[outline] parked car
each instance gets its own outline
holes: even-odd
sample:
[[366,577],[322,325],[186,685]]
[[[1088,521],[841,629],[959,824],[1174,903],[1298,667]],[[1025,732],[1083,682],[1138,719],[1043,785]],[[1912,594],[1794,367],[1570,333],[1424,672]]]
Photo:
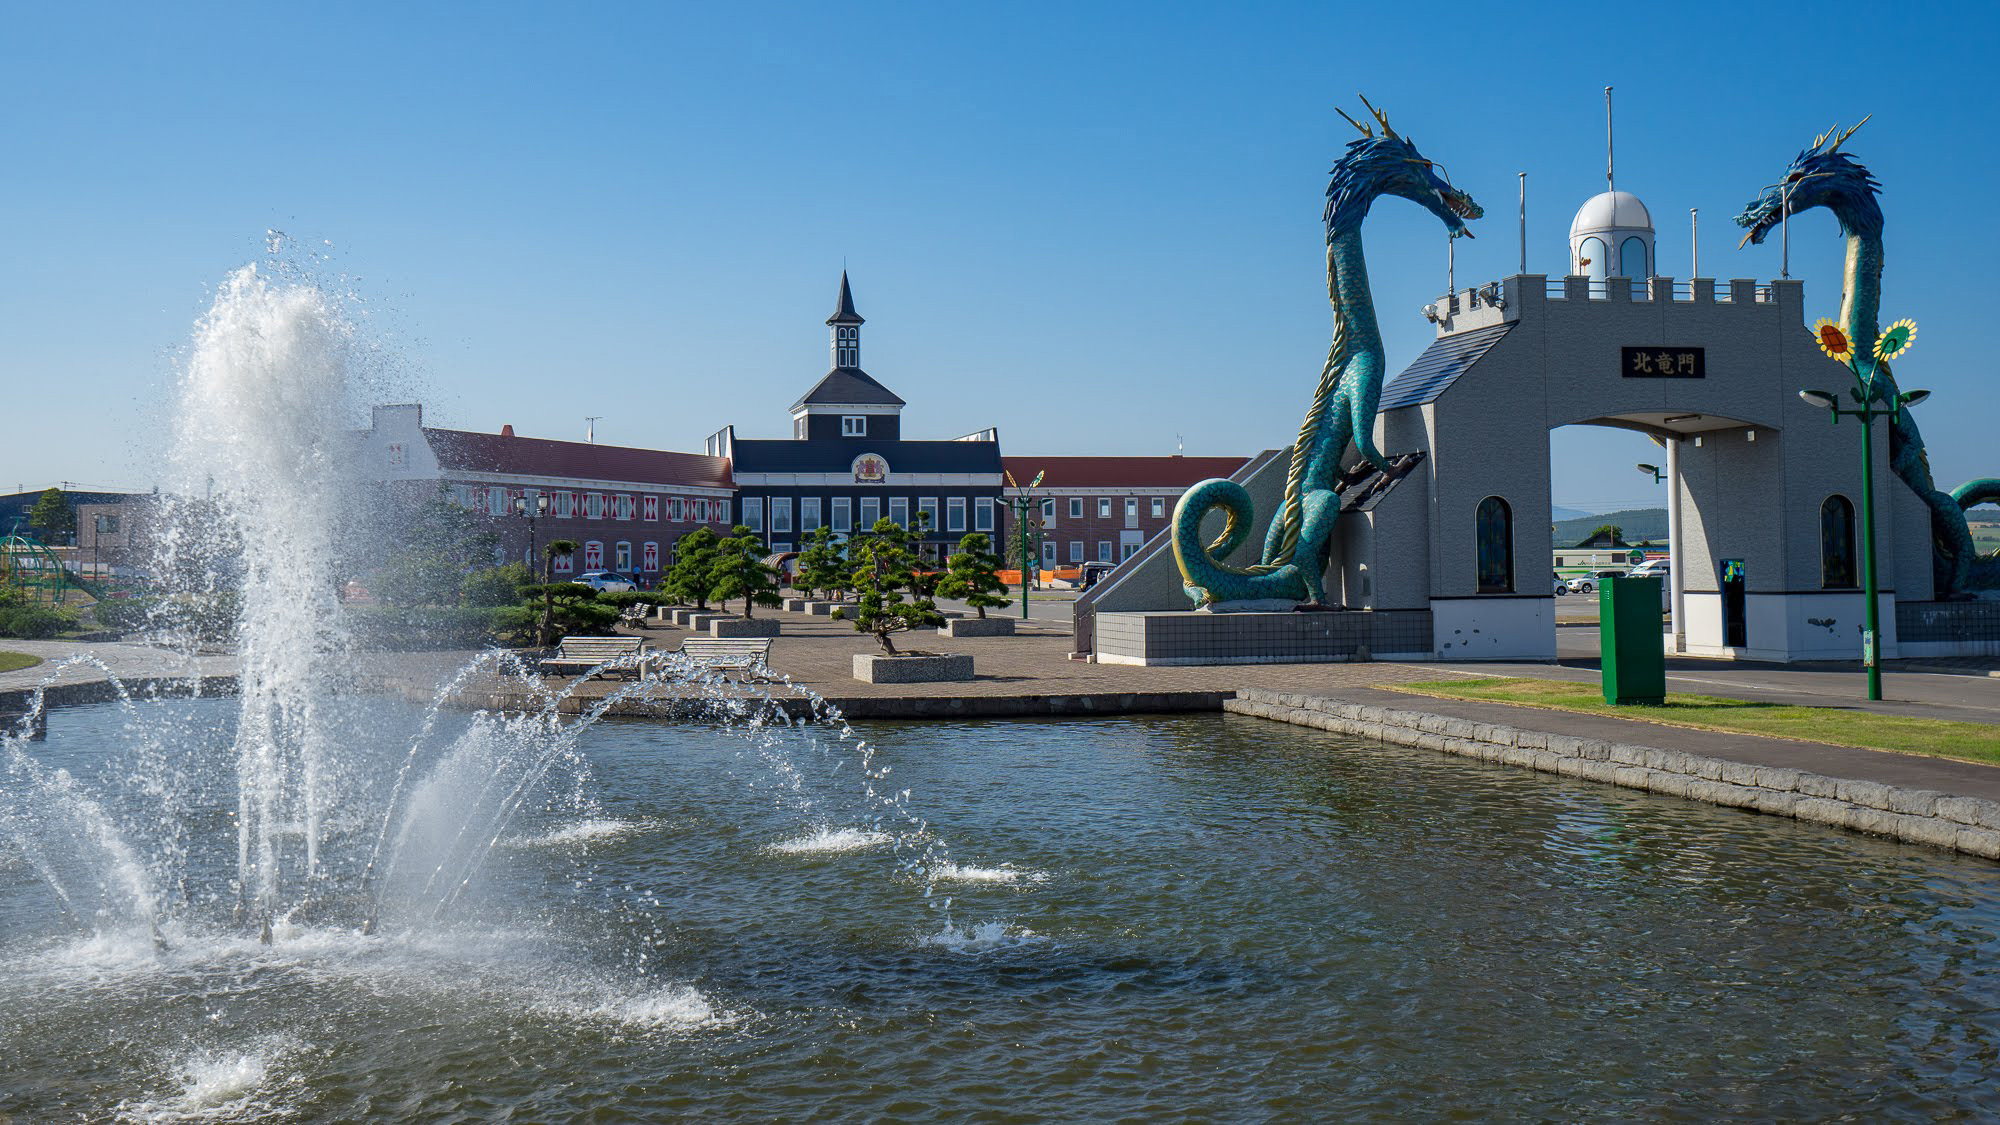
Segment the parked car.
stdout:
[[586,571],[576,580],[600,592],[610,592],[629,591],[637,589],[637,584],[632,580],[616,572],[605,570]]
[[1115,564],[1107,562],[1088,562],[1083,564],[1079,589],[1088,590],[1113,570]]
[[1661,558],[1659,559],[1650,559],[1633,567],[1626,573],[1625,577],[1657,577],[1664,580],[1670,577],[1671,569],[1670,559]]
[[1566,587],[1568,592],[1584,594],[1592,593],[1597,589],[1598,581],[1595,575],[1572,577],[1567,580]]
[[1565,580],[1558,574],[1552,572],[1553,580],[1553,592],[1555,596],[1566,596],[1570,591],[1569,587]]

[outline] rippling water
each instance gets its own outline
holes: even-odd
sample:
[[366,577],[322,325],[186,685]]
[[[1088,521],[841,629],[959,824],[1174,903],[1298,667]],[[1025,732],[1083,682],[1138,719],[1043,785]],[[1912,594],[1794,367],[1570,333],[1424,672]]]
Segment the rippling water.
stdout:
[[[21,857],[0,841],[0,1115],[41,1120],[573,1119],[1195,1119],[1763,1117],[1976,1118],[2000,1113],[2000,866],[1910,847],[1233,716],[1044,723],[876,724],[862,729],[950,853],[929,898],[827,756],[775,772],[734,737],[698,728],[605,722],[586,735],[588,800],[547,802],[510,830],[463,911],[363,938],[350,927],[296,922],[266,945],[219,922],[170,935],[170,946],[67,929]],[[90,778],[123,719],[110,707],[59,712],[36,756]],[[230,704],[181,704],[226,725]]]

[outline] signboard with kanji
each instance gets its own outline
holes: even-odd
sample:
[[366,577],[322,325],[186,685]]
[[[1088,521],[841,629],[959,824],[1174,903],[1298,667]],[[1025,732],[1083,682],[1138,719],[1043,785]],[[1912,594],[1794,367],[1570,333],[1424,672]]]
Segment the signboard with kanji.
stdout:
[[1650,347],[1621,347],[1621,376],[1628,378],[1705,378],[1705,362],[1704,349],[1699,347],[1654,346]]

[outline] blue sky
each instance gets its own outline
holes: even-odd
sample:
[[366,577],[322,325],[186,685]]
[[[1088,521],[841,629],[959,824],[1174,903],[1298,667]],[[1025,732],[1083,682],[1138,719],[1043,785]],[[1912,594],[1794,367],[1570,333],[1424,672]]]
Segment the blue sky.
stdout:
[[[1245,453],[1286,442],[1309,398],[1329,332],[1319,221],[1325,170],[1352,132],[1332,111],[1362,89],[1490,212],[1457,256],[1461,284],[1513,272],[1515,173],[1530,174],[1530,270],[1561,273],[1569,217],[1603,183],[1602,85],[1617,85],[1619,186],[1644,197],[1660,223],[1661,272],[1687,276],[1686,209],[1702,209],[1704,274],[1776,276],[1777,242],[1739,252],[1729,218],[1821,128],[1876,114],[1849,145],[1883,180],[1889,224],[1884,314],[1919,318],[1924,331],[1900,378],[1937,393],[1919,417],[1941,482],[2000,473],[1986,287],[1997,238],[1985,204],[1999,171],[1983,74],[2000,18],[1993,5],[1825,5],[1808,8],[1242,5],[867,6],[825,5],[103,7],[11,6],[0,19],[0,89],[9,108],[0,200],[0,365],[10,413],[67,423],[4,427],[0,484],[145,485],[173,364],[217,280],[262,252],[267,227],[334,249],[397,368],[391,382],[440,424],[578,439],[596,414],[600,441],[690,449],[726,422],[747,436],[785,436],[785,407],[827,368],[824,321],[844,262],[865,317],[864,366],[910,401],[906,431],[940,438],[998,424],[1010,454],[1161,453]],[[1415,311],[1444,288],[1444,238],[1435,218],[1388,200],[1366,228],[1371,271],[1393,369],[1413,359],[1432,333]],[[1656,502],[1660,492],[1628,467],[1651,448],[1629,434],[1563,431],[1556,458],[1556,503],[1597,509]],[[1841,241],[1822,211],[1794,225],[1792,267],[1813,305],[1837,306]]]

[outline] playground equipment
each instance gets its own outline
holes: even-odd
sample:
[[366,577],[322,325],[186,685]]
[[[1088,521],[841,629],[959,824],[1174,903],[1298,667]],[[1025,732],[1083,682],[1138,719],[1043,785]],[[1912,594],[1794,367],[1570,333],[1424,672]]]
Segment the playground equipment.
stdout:
[[85,589],[77,577],[68,573],[50,548],[34,538],[17,532],[0,539],[0,588],[11,589],[36,601],[57,604],[63,600],[65,590],[71,587]]

